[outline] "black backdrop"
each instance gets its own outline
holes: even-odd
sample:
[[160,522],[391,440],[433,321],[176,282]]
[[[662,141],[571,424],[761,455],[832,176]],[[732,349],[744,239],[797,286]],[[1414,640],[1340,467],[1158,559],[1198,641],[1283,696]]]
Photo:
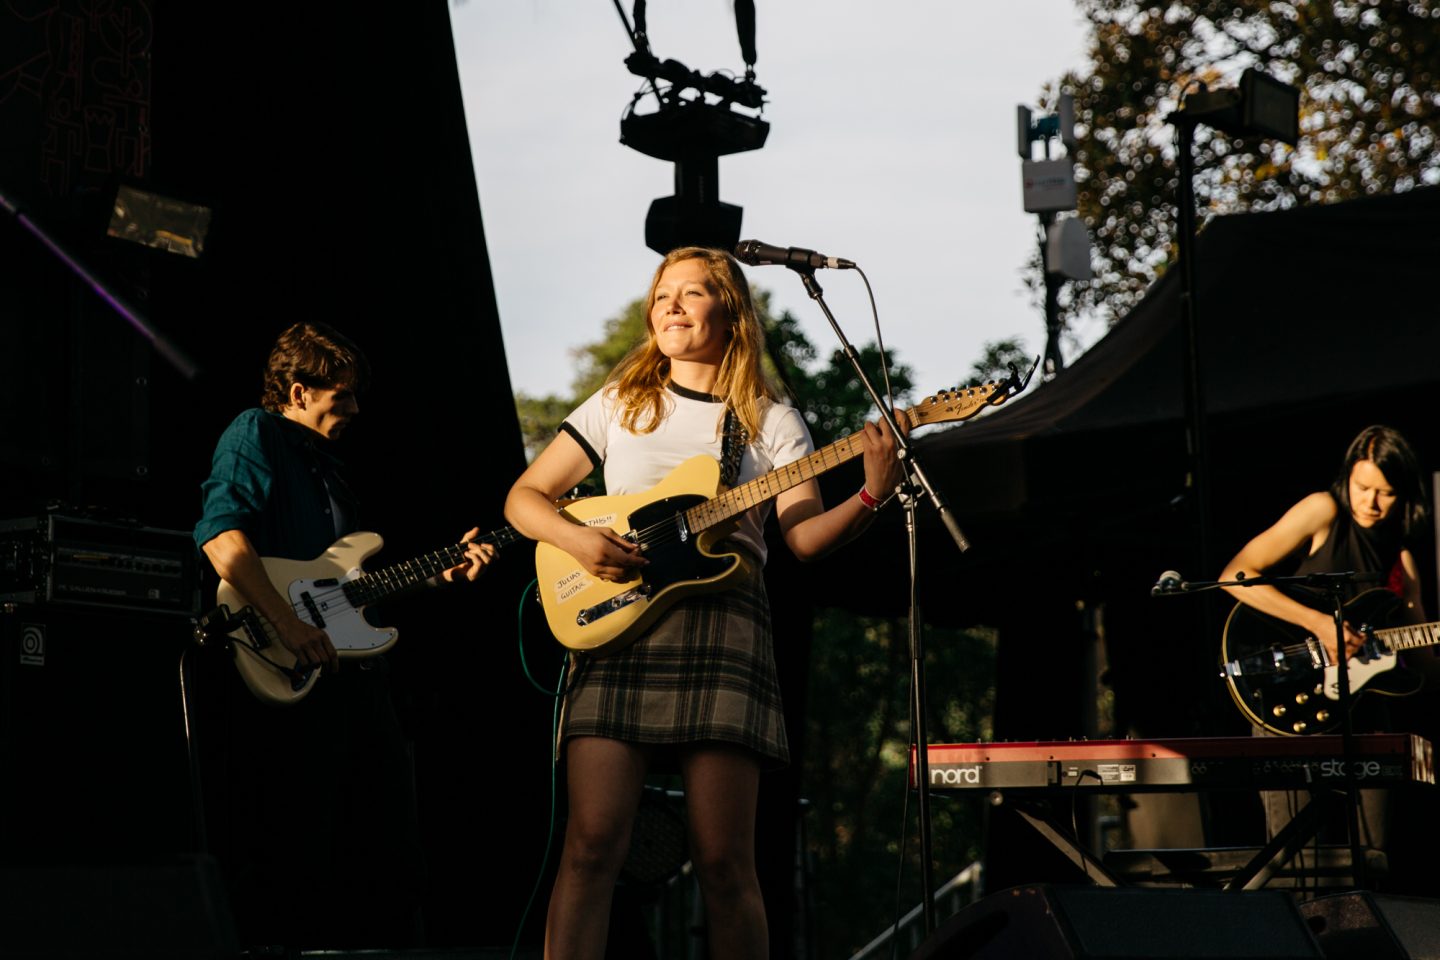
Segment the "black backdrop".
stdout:
[[[365,347],[376,375],[343,450],[365,505],[364,525],[387,537],[379,562],[397,561],[452,541],[470,526],[498,527],[504,491],[523,465],[444,2],[406,5],[403,14],[334,3],[193,4],[172,0],[121,0],[103,7],[62,0],[42,13],[0,12],[0,191],[19,202],[199,364],[200,376],[185,380],[10,218],[0,218],[0,515],[29,516],[47,502],[183,531],[193,525],[213,443],[231,416],[257,400],[260,366],[277,331],[311,316],[339,327]],[[427,918],[434,943],[508,943],[544,850],[551,704],[523,683],[516,655],[515,603],[531,569],[521,546],[479,587],[409,602],[386,614],[403,629],[392,659],[405,722],[413,732],[430,882]],[[121,182],[213,208],[213,224],[203,256],[192,260],[103,236],[111,199]],[[169,796],[180,759],[177,715],[161,710],[158,729],[136,731],[154,750],[128,771],[127,789]],[[163,670],[184,643],[184,623],[161,631],[119,616],[104,643],[164,643]],[[53,857],[77,862],[101,856],[82,827]],[[88,706],[98,720],[128,710],[123,694],[95,691]],[[179,843],[173,824],[129,825],[156,831],[155,853]],[[542,645],[536,672],[551,684],[558,658]],[[63,632],[81,633],[60,615],[41,612]],[[52,750],[49,764],[74,760]]]

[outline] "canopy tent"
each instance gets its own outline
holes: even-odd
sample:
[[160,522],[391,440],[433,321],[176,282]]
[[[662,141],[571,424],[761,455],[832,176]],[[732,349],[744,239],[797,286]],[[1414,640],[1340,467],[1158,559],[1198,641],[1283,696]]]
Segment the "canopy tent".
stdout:
[[[974,421],[922,438],[916,447],[974,545],[962,556],[926,506],[921,508],[921,599],[928,622],[1001,625],[998,736],[1079,736],[1084,694],[1072,680],[1080,659],[1083,610],[1104,609],[1103,628],[1121,723],[1170,735],[1211,731],[1235,723],[1213,671],[1223,594],[1156,600],[1148,592],[1161,570],[1178,569],[1190,580],[1211,579],[1226,558],[1303,494],[1327,486],[1350,437],[1369,422],[1390,422],[1412,439],[1427,470],[1440,463],[1440,420],[1429,401],[1440,378],[1432,358],[1440,354],[1440,312],[1432,288],[1440,254],[1440,189],[1430,188],[1340,204],[1215,218],[1196,244],[1198,357],[1209,452],[1211,569],[1196,569],[1197,533],[1187,499],[1180,271],[1170,271],[1106,336],[1059,375]],[[893,510],[877,533],[816,568],[810,582],[818,602],[903,614],[907,582],[900,512]],[[836,567],[864,569],[867,587],[860,591]],[[827,495],[844,496],[853,478],[829,478]]]

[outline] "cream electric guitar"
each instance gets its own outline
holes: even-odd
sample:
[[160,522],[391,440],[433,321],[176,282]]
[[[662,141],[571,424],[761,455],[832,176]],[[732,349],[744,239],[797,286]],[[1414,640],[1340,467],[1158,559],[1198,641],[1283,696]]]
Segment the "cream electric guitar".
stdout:
[[[542,541],[536,544],[536,563],[539,593],[551,632],[565,648],[597,654],[614,653],[631,642],[675,601],[694,594],[726,590],[745,574],[744,560],[736,552],[713,552],[715,545],[735,530],[741,513],[862,454],[860,431],[790,464],[728,490],[721,488],[719,462],[703,454],[685,461],[650,490],[637,494],[592,497],[573,501],[560,512],[575,523],[607,527],[640,546],[648,562],[633,579],[621,582],[601,581],[561,549]],[[1024,387],[1017,374],[1008,381],[942,392],[897,415],[914,428],[926,424],[965,420],[987,406],[999,405]]]
[[[300,561],[268,557],[260,559],[271,582],[281,595],[288,598],[302,620],[326,631],[342,659],[372,657],[387,651],[398,640],[398,629],[372,626],[363,615],[366,606],[415,586],[465,561],[467,543],[460,543],[372,573],[362,572],[361,563],[382,548],[383,538],[372,532],[356,532],[340,539],[314,560]],[[310,692],[321,674],[319,667],[298,667],[296,656],[280,643],[272,624],[253,609],[232,585],[222,580],[217,592],[217,609],[198,622],[195,635],[204,643],[213,633],[228,636],[237,668],[248,688],[261,700],[283,705],[296,703]],[[501,547],[521,539],[519,532],[507,526],[475,539]]]

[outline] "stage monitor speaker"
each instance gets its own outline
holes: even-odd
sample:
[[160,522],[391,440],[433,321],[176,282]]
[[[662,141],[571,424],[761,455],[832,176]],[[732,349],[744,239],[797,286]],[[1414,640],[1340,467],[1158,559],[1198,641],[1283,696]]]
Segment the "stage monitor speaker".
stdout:
[[194,857],[164,865],[88,867],[12,867],[0,869],[0,955],[10,960],[115,960],[145,957],[157,960],[229,960],[240,955],[232,917],[214,861],[206,857]]
[[1329,960],[1440,960],[1440,901],[1378,894],[1361,890],[1319,898],[1302,904],[1299,908]]
[[0,863],[9,866],[84,866],[157,862],[195,849],[178,675],[178,654],[189,640],[189,624],[174,618],[120,611],[58,611],[22,605],[10,613],[0,608],[0,819]]
[[1289,896],[1279,891],[1231,892],[1224,891],[1076,886],[1040,884],[1017,887],[991,894],[948,920],[912,954],[911,960],[1010,960],[1021,957],[1054,960],[1299,960],[1324,956]]

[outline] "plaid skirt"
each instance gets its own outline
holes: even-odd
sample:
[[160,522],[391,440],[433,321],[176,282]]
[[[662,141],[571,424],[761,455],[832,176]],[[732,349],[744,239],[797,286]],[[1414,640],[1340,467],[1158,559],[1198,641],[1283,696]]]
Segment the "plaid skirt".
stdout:
[[633,643],[616,654],[597,658],[572,653],[571,673],[559,738],[560,745],[570,737],[597,736],[646,745],[674,745],[714,742],[737,745],[758,753],[766,767],[785,766],[789,756],[773,650],[768,602],[759,563],[750,562],[750,573],[735,588],[718,593],[698,595],[679,601]]

